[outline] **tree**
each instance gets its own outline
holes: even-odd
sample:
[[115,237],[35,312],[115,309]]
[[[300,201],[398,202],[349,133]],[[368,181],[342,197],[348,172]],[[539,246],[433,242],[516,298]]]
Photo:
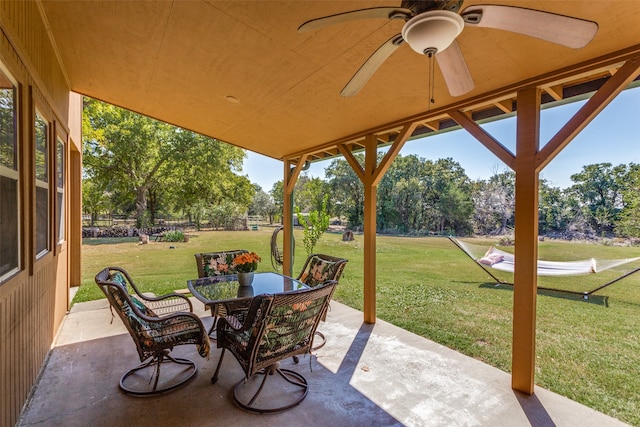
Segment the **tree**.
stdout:
[[[364,220],[364,189],[360,180],[347,161],[343,159],[335,159],[331,163],[325,170],[325,174],[329,181],[329,187],[332,197],[335,202],[335,211],[338,216],[346,216],[347,220],[347,227],[355,229],[361,226]],[[361,154],[355,154],[356,161],[357,159],[362,165],[365,157]]]
[[442,233],[447,230],[453,233],[467,233],[471,228],[470,222],[473,210],[469,180],[461,166],[450,158],[433,161],[411,155],[397,157],[381,181],[378,190],[377,222],[379,231],[398,231],[404,233],[424,233],[435,231]]
[[581,204],[583,214],[593,229],[600,235],[612,231],[618,218],[618,214],[623,207],[622,193],[627,172],[627,167],[623,164],[614,167],[610,162],[583,166],[582,171],[571,176],[571,180],[575,183],[570,189],[578,198]]
[[330,201],[325,200],[325,196],[329,194],[328,183],[317,177],[310,178],[303,174],[298,180],[294,188],[294,197],[295,205],[300,207],[300,209],[304,212],[315,210],[317,211],[321,210],[323,203],[327,203],[327,212],[331,212],[331,208],[328,204]]
[[100,186],[94,181],[90,179],[84,179],[82,187],[82,206],[84,213],[90,215],[90,226],[94,226],[99,214],[108,210],[110,206],[108,194],[106,193],[104,188]]
[[272,199],[270,195],[263,191],[260,185],[254,184],[255,193],[251,204],[249,208],[248,214],[254,216],[267,216],[271,225],[273,222],[273,217],[275,210],[275,204]]
[[157,201],[166,199],[187,212],[221,202],[222,200],[236,202],[247,207],[251,199],[253,189],[248,179],[236,174],[241,170],[244,153],[241,149],[158,121],[96,100],[85,98],[83,121],[84,147],[84,165],[86,175],[110,190],[113,195],[129,195],[135,200],[137,227],[145,227],[151,225],[157,205],[149,215],[148,208],[149,194]]
[[616,232],[622,236],[635,237],[640,237],[640,164],[631,163],[628,167],[628,171],[624,180],[625,187],[622,191],[623,206],[619,215],[619,220],[615,228]]
[[165,176],[168,180],[167,190],[170,194],[170,199],[175,209],[182,209],[199,227],[200,221],[210,213],[211,209],[224,203],[234,205],[233,211],[241,211],[240,216],[248,210],[256,190],[247,177],[240,175],[245,151],[229,144],[181,129],[176,129],[175,136],[180,149],[173,157]]
[[299,222],[303,228],[303,243],[306,250],[307,256],[311,255],[317,242],[327,229],[329,225],[329,216],[326,210],[328,196],[325,196],[321,209],[319,211],[313,210],[309,212],[307,217],[301,214],[300,208],[296,206],[296,212]]
[[504,234],[515,225],[514,211],[515,209],[515,173],[510,171],[499,173],[495,173],[489,180],[477,182],[474,186],[473,198],[474,204],[474,227],[476,233],[483,234]]
[[284,199],[284,184],[282,180],[274,183],[269,193],[274,203],[274,216],[278,214],[281,218],[283,213]]
[[456,234],[463,234],[472,230],[471,221],[473,210],[470,181],[464,170],[459,163],[450,158],[446,158],[427,163],[429,181],[428,186],[430,191],[436,223],[436,230],[441,234],[448,230]]
[[539,231],[541,234],[554,231],[565,231],[576,215],[575,203],[572,203],[571,196],[559,187],[551,187],[546,179],[540,179],[539,188]]

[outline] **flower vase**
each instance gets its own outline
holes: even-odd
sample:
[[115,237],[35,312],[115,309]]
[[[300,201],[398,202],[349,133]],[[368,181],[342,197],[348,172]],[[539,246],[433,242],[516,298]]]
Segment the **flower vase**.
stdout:
[[237,275],[237,279],[241,287],[242,286],[251,286],[254,276],[254,272],[238,272]]

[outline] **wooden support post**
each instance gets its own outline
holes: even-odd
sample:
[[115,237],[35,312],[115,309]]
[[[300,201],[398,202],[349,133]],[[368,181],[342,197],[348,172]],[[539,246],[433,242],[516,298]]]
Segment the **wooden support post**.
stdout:
[[295,184],[309,155],[302,155],[296,163],[285,159],[284,164],[283,195],[283,275],[292,276],[293,260],[293,195]]
[[377,142],[371,134],[365,142],[365,154],[364,177],[363,183],[364,187],[364,288],[364,323],[374,324],[376,320],[376,234],[377,224],[376,219],[377,187],[373,179],[377,165]]
[[284,163],[283,198],[283,216],[282,220],[283,226],[283,274],[290,276],[292,272],[293,256],[292,244],[293,238],[293,186],[288,186],[287,184],[292,173],[290,161],[285,160]]
[[364,168],[345,145],[339,145],[338,148],[363,184],[364,188],[364,322],[372,324],[376,322],[376,228],[377,186],[403,146],[413,133],[419,122],[414,122],[405,125],[395,139],[393,143],[378,166],[377,159],[377,136],[372,134],[367,136],[364,143],[365,151],[365,163]]
[[540,90],[536,88],[526,88],[517,93],[517,132],[515,170],[516,177],[515,190],[515,258],[513,315],[512,360],[512,388],[530,395],[534,392],[536,317],[537,275],[538,198],[538,175],[535,158],[539,148],[540,110]]

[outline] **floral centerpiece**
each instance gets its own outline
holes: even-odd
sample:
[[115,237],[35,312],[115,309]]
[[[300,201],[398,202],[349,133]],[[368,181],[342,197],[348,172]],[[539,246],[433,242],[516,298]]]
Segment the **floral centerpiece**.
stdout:
[[258,263],[261,262],[261,258],[254,252],[244,253],[238,255],[233,259],[232,264],[232,268],[239,273],[248,273],[256,271],[258,266]]

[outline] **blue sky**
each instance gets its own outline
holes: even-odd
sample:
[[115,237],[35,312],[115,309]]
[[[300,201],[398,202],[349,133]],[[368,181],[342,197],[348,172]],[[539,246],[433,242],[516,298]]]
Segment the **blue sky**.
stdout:
[[[541,172],[541,177],[550,181],[552,186],[566,188],[572,184],[570,176],[580,171],[584,165],[607,162],[614,164],[640,163],[640,87],[624,91],[599,115]],[[461,165],[471,179],[486,179],[495,173],[509,170],[504,164],[463,129],[434,136],[407,142],[400,152],[401,155],[415,154],[422,158],[435,160],[441,158],[451,157]],[[282,162],[248,151],[248,155],[244,162],[243,173],[247,175],[252,182],[260,185],[264,191],[268,192],[276,181],[282,180],[283,169]],[[567,122],[584,103],[583,101],[544,110],[541,114],[541,145],[543,145]],[[515,117],[486,124],[482,128],[515,153]],[[307,176],[324,178],[324,170],[331,161],[313,163],[307,172]]]

